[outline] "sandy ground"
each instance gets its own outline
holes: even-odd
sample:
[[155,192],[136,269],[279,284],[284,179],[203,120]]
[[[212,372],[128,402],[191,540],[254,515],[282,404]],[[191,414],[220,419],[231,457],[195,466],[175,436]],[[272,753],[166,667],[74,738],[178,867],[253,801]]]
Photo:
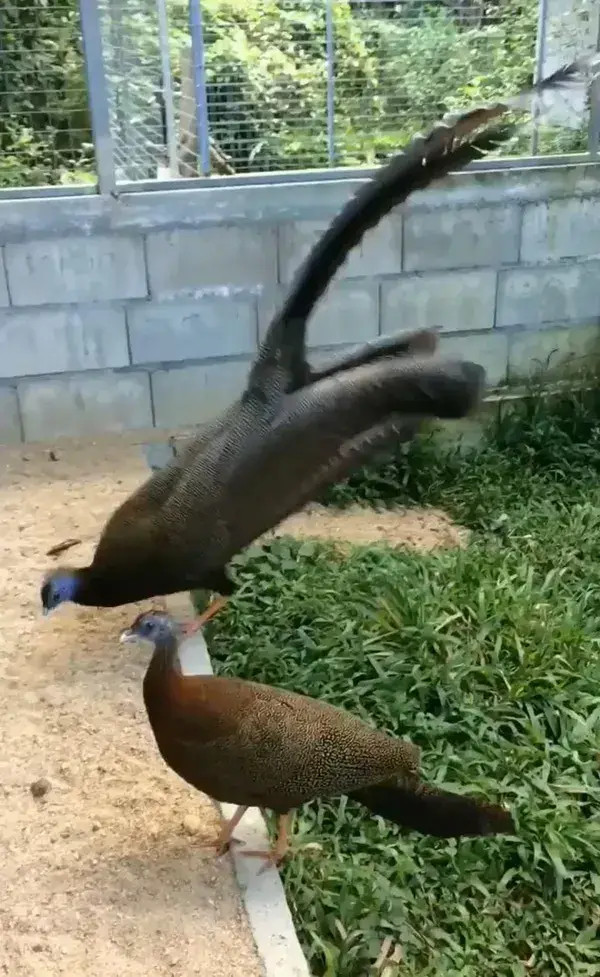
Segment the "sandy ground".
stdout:
[[[129,623],[138,609],[132,606],[104,612],[68,607],[46,620],[39,613],[39,576],[51,562],[44,551],[67,536],[94,536],[109,511],[147,474],[139,450],[116,441],[92,447],[59,447],[55,462],[41,449],[0,449],[0,511],[2,515],[0,586],[3,594],[0,657],[0,972],[15,977],[155,977],[199,975],[203,977],[253,977],[261,972],[227,857],[218,860],[201,845],[215,835],[219,822],[215,807],[166,768],[157,752],[145,717],[140,683],[147,660],[146,649],[118,644],[118,631]],[[89,543],[62,557],[77,563],[92,554]],[[48,781],[50,792],[36,800],[29,787],[41,778]]]
[[468,537],[468,531],[456,525],[445,512],[435,509],[403,509],[374,511],[356,506],[337,512],[321,506],[311,505],[302,512],[287,519],[277,528],[276,535],[288,533],[300,538],[317,538],[333,540],[342,544],[348,542],[358,545],[364,545],[375,542],[384,542],[390,545],[423,551],[464,545]]
[[[92,445],[66,441],[55,447],[55,461],[46,447],[0,448],[0,511],[2,515],[0,585],[3,591],[0,666],[0,972],[15,977],[162,977],[172,974],[207,977],[250,977],[261,972],[227,857],[219,860],[202,845],[213,837],[219,824],[214,806],[168,771],[157,753],[141,700],[141,679],[149,656],[143,647],[118,645],[118,633],[133,619],[141,604],[104,612],[66,606],[46,620],[39,613],[39,577],[51,562],[45,550],[69,536],[82,537],[86,542],[59,559],[82,563],[91,556],[96,535],[108,513],[147,475],[137,437],[101,439]],[[340,515],[316,507],[284,523],[278,530],[362,542],[377,539],[424,548],[461,543],[462,535],[441,512],[372,513],[355,509]]]

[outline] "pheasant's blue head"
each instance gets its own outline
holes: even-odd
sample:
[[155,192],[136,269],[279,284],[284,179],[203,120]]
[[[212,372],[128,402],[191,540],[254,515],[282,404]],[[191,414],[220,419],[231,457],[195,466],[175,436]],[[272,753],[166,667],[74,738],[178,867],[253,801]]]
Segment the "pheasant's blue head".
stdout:
[[136,618],[130,627],[121,633],[120,639],[121,643],[143,640],[151,642],[155,645],[171,641],[179,636],[180,629],[177,623],[168,613],[157,610],[151,610],[142,613]]
[[68,568],[58,568],[51,571],[45,576],[41,589],[41,600],[43,612],[46,616],[63,602],[76,601],[80,585],[80,579],[77,570]]

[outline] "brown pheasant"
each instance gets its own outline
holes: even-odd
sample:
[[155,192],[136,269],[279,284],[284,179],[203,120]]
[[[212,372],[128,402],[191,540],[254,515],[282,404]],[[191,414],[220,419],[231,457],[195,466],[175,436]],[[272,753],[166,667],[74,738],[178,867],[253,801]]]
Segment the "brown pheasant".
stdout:
[[178,661],[178,624],[165,612],[151,611],[140,614],[121,636],[121,641],[148,640],[155,648],[143,682],[144,702],[159,751],[169,767],[190,784],[216,800],[238,805],[233,818],[225,824],[215,843],[218,851],[224,852],[232,841],[233,831],[249,807],[269,808],[278,815],[278,836],[270,852],[245,851],[244,855],[260,857],[268,864],[278,864],[288,850],[291,819],[296,808],[310,800],[344,794],[358,801],[371,812],[407,828],[439,837],[479,836],[514,831],[513,819],[506,809],[473,797],[454,794],[424,784],[419,777],[420,752],[413,744],[389,736],[342,709],[309,697],[257,683],[224,677],[183,676]]

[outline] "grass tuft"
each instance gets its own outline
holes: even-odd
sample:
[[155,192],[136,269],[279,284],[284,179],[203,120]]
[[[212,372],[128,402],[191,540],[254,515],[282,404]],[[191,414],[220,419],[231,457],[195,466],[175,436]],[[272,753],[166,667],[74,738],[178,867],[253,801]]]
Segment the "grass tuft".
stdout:
[[327,502],[411,503],[441,505],[475,530],[467,548],[422,554],[380,546],[356,547],[343,554],[325,543],[281,539],[249,549],[235,564],[241,588],[228,610],[211,624],[211,651],[217,670],[297,690],[340,704],[396,735],[407,735],[423,749],[424,776],[451,789],[476,792],[510,805],[519,827],[515,838],[444,841],[403,833],[343,799],[309,804],[297,814],[295,843],[301,850],[283,869],[286,890],[313,973],[319,977],[367,977],[386,938],[390,936],[402,959],[390,967],[389,977],[526,977],[580,977],[600,973],[600,781],[598,777],[600,734],[600,394],[568,394],[545,406],[533,399],[491,426],[481,446],[466,455],[440,449],[427,439],[329,492]]

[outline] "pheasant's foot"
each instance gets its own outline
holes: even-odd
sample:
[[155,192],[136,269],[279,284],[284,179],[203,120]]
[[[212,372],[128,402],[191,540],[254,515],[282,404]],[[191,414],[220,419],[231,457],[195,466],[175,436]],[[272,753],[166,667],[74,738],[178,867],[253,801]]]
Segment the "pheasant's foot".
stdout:
[[239,845],[244,843],[233,837],[233,832],[241,820],[248,809],[248,806],[238,806],[232,818],[225,822],[220,831],[216,839],[210,845],[215,849],[218,857],[227,853],[232,845]]
[[289,813],[278,817],[278,831],[275,843],[270,850],[246,850],[241,853],[246,857],[250,857],[261,858],[264,863],[259,871],[259,875],[265,872],[270,866],[277,867],[283,860],[290,849],[289,840],[289,832],[293,813]]
[[271,866],[275,868],[282,862],[289,849],[287,845],[285,851],[280,851],[275,846],[269,850],[244,850],[241,854],[245,857],[253,857],[263,859],[263,864],[259,870],[258,874],[260,875],[267,871]]
[[203,848],[210,848],[214,850],[217,857],[221,857],[230,851],[231,847],[237,845],[243,845],[243,842],[233,836],[224,839],[221,832],[216,838],[202,845]]
[[222,855],[226,855],[233,845],[242,845],[245,843],[239,839],[232,836],[222,841],[220,834],[211,845],[215,850],[217,854],[217,858],[221,858]]
[[213,617],[218,613],[227,602],[228,597],[220,596],[212,601],[202,614],[193,621],[182,626],[182,630],[185,638],[195,633],[200,629]]

